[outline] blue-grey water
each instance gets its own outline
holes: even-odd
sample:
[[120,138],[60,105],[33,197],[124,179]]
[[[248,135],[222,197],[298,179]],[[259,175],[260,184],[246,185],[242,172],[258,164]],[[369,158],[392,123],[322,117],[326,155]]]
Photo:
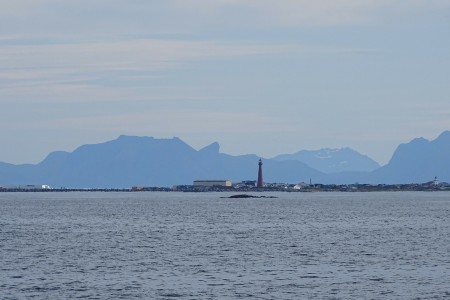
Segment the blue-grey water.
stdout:
[[450,299],[450,193],[399,192],[395,193],[276,193],[277,199],[222,199],[225,193],[74,193],[0,193],[0,299],[71,299],[76,298],[99,299],[240,299]]

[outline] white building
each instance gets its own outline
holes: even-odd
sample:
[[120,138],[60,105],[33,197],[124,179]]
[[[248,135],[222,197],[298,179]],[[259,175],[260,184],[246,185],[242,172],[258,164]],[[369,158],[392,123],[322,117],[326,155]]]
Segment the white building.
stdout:
[[309,185],[307,183],[303,182],[296,184],[293,188],[294,190],[298,190],[303,189],[309,187]]
[[210,187],[215,186],[230,187],[232,186],[232,182],[229,180],[195,180],[193,183],[194,186],[205,186]]

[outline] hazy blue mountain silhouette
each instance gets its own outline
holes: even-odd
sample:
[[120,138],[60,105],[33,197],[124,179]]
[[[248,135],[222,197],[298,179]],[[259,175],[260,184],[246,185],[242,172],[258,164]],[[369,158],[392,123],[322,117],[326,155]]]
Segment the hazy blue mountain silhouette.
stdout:
[[365,155],[363,155],[356,151],[350,148],[333,149],[327,148],[313,151],[308,150],[304,150],[291,154],[285,154],[274,157],[273,159],[280,161],[291,160],[295,160],[300,161],[315,169],[324,173],[357,172],[370,172],[379,168],[380,166],[377,162]]
[[427,140],[423,138],[417,138],[408,143],[399,145],[388,164],[376,170],[370,174],[368,181],[375,183],[421,183],[433,180],[436,175],[440,181],[450,182],[450,131],[445,131],[439,137],[432,141]]
[[[158,139],[147,137],[120,136],[118,139],[98,144],[84,145],[71,152],[53,152],[39,164],[14,165],[0,162],[0,185],[48,184],[56,188],[62,187],[73,188],[128,188],[135,185],[152,186],[170,186],[178,184],[190,184],[197,179],[229,179],[235,182],[246,180],[256,180],[259,156],[253,155],[232,156],[220,152],[219,143],[213,143],[197,151],[178,138],[166,139]],[[399,146],[388,164],[371,172],[343,172],[326,174],[296,160],[263,159],[264,181],[269,182],[285,182],[289,183],[308,182],[311,178],[314,183],[421,183],[431,181],[436,175],[440,181],[450,182],[450,132],[446,131],[433,141],[420,138]]]
[[[235,182],[245,180],[256,180],[259,156],[253,155],[232,156],[220,153],[219,144],[215,143],[197,151],[178,138],[168,139],[156,139],[149,137],[120,136],[118,139],[99,144],[83,145],[71,153],[61,151],[52,153],[38,165],[13,165],[4,163],[0,164],[0,185],[35,184],[48,184],[53,187],[82,188],[94,188],[124,187],[128,188],[135,185],[154,186],[171,186],[175,184],[191,184],[194,179],[229,179]],[[311,177],[319,178],[324,175],[300,162],[291,163],[272,161],[268,160],[264,167],[267,174],[266,181],[278,181],[295,182],[307,180]]]

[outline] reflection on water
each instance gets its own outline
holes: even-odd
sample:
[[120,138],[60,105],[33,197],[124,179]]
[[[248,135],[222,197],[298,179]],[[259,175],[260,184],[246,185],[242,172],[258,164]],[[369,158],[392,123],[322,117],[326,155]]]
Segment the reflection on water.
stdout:
[[334,298],[375,299],[450,298],[450,193],[279,193],[277,199],[222,199],[222,193],[0,193],[0,290],[4,299],[31,297],[57,299],[67,298],[112,299],[146,298],[159,299],[225,299],[248,298],[263,299]]

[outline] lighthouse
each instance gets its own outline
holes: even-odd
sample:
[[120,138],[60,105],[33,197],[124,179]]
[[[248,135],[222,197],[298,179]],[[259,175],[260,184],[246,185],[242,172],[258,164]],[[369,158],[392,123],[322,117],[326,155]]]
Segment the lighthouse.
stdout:
[[257,188],[261,188],[263,187],[263,183],[262,166],[263,164],[261,159],[259,159],[259,163],[258,164],[259,166],[258,175]]

